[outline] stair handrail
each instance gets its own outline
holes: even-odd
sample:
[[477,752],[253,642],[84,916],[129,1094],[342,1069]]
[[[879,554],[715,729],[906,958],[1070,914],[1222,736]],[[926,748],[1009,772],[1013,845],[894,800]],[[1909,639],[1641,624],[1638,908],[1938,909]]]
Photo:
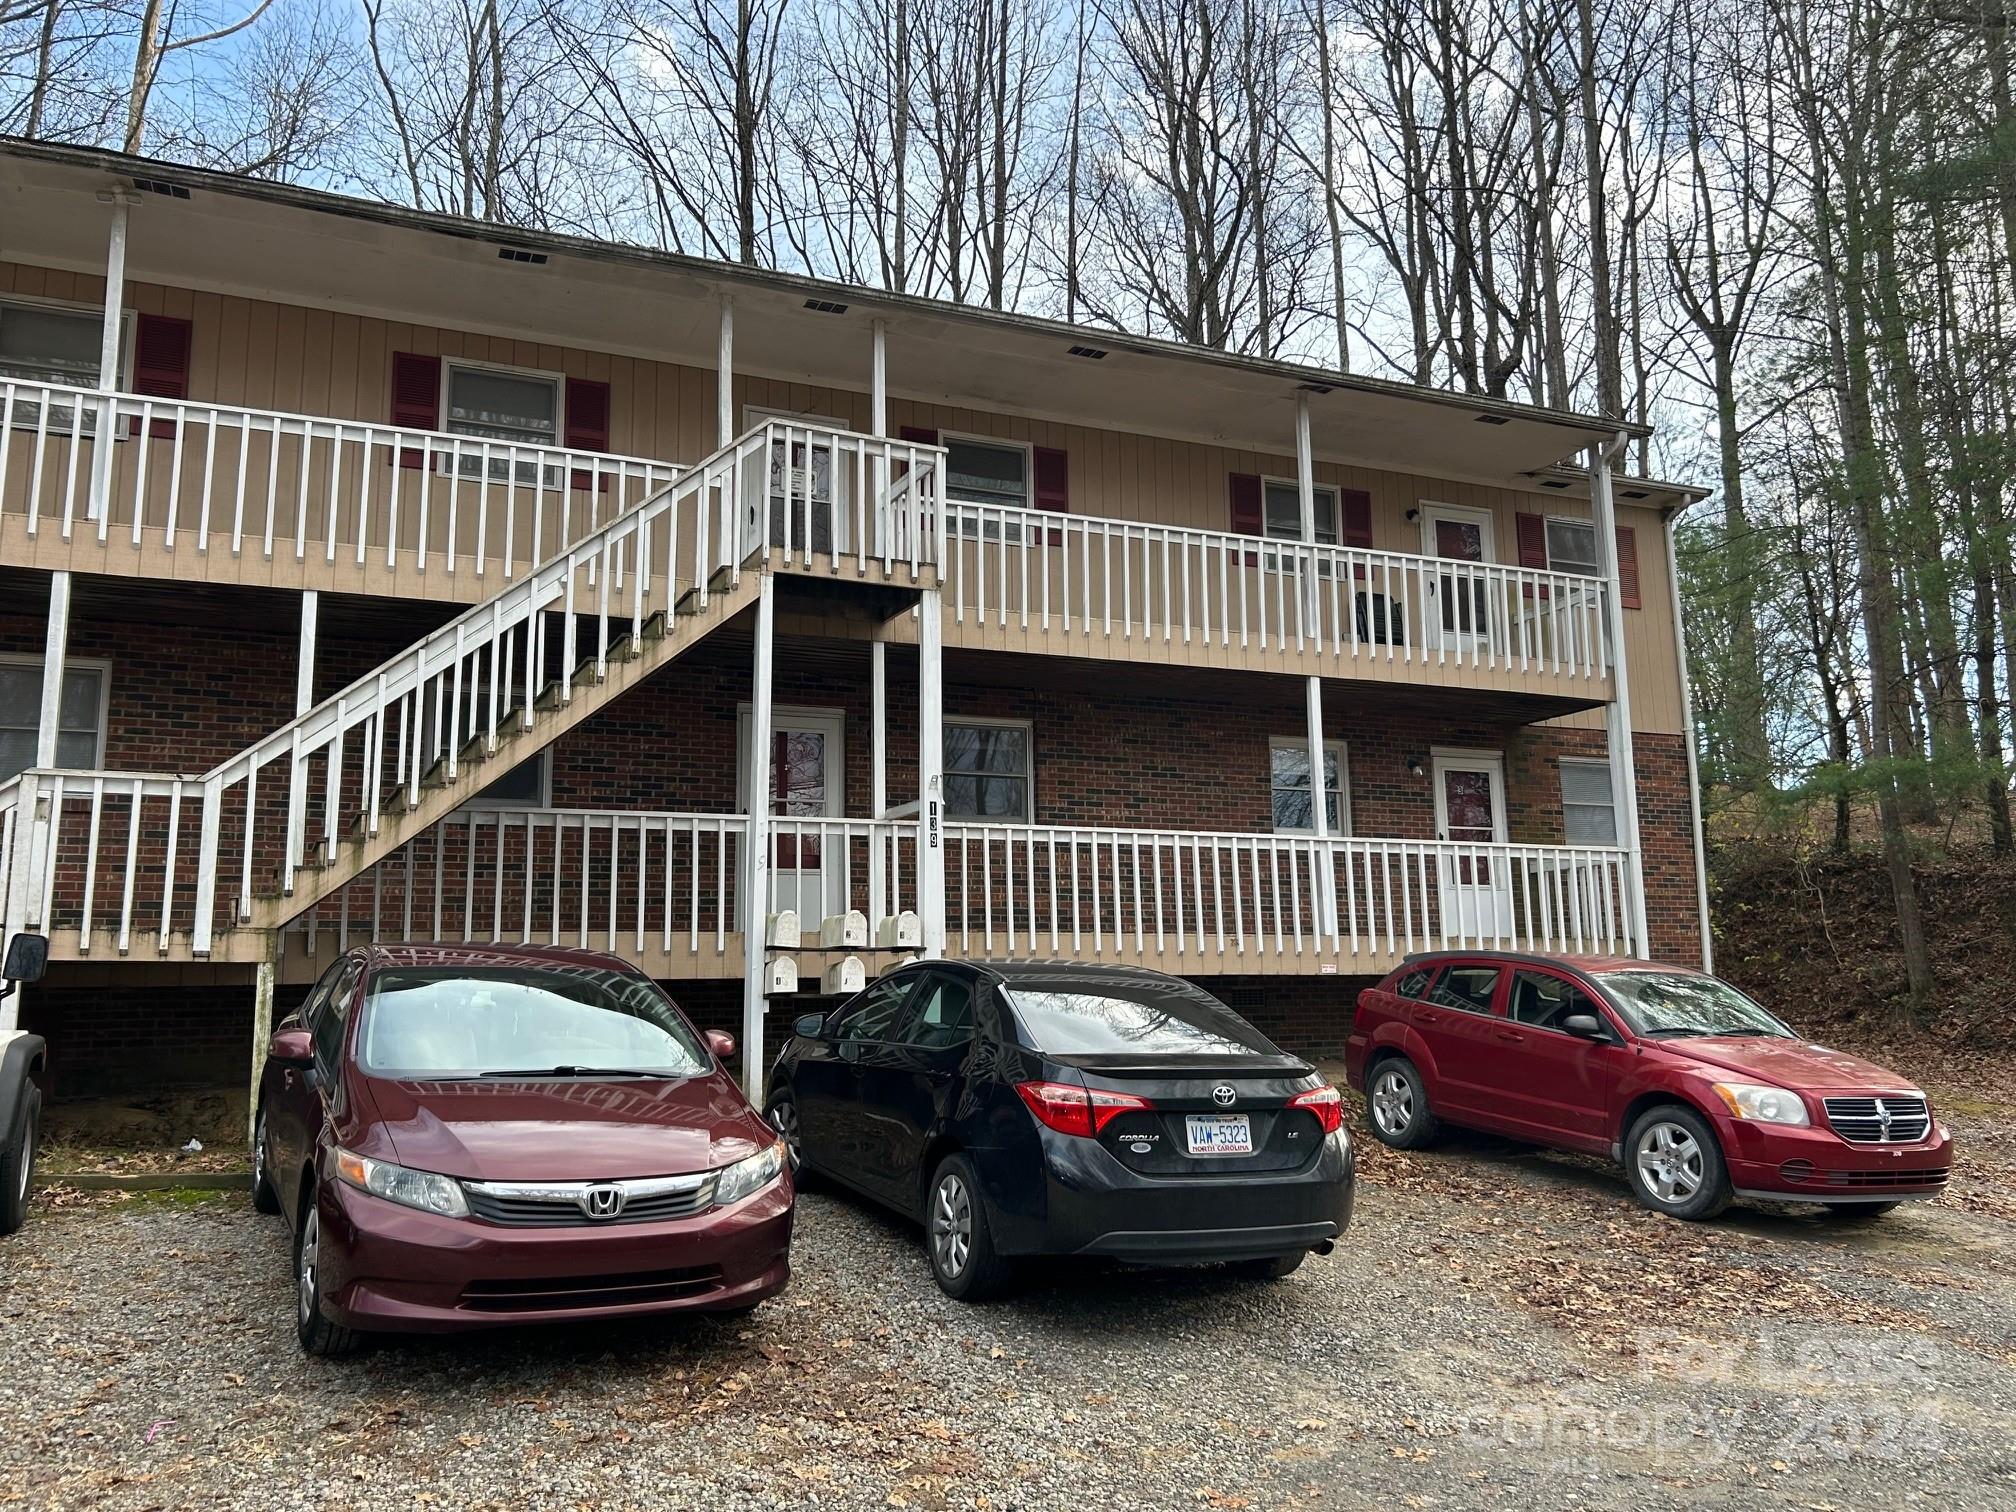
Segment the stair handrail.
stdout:
[[[864,571],[872,559],[888,569],[903,561],[914,572],[933,558],[938,525],[935,481],[942,471],[943,447],[773,418],[760,422],[686,471],[638,506],[592,530],[479,603],[202,774],[202,826],[192,951],[207,954],[214,934],[223,799],[227,789],[244,783],[246,817],[236,916],[250,918],[258,774],[284,756],[292,768],[280,887],[289,893],[303,851],[307,760],[327,755],[324,856],[335,858],[335,806],[341,790],[341,744],[351,731],[368,726],[363,776],[366,815],[375,834],[383,786],[388,715],[398,710],[398,757],[393,786],[406,785],[408,808],[419,804],[426,711],[420,695],[434,681],[434,746],[454,782],[462,743],[478,722],[473,707],[463,728],[463,665],[491,651],[485,750],[496,750],[499,714],[510,714],[516,683],[507,634],[530,622],[535,628],[524,659],[524,699],[515,706],[522,728],[530,728],[539,668],[545,660],[544,613],[563,609],[563,666],[576,665],[578,588],[584,566],[597,617],[597,673],[607,675],[612,594],[628,593],[632,643],[652,615],[675,609],[681,551],[690,562],[695,609],[705,609],[714,590],[735,587],[746,564],[780,545],[790,553],[794,504],[840,514],[838,500],[814,498],[810,471],[800,487],[792,447],[828,449],[829,478],[844,453],[875,483],[857,492],[853,553]],[[678,510],[693,502],[690,545],[680,542]],[[654,558],[663,561],[664,604],[653,607]],[[782,541],[773,541],[772,508],[781,503]],[[750,488],[780,475],[784,492]],[[654,526],[666,524],[661,550],[654,548]],[[876,505],[871,533],[865,501],[872,496]],[[498,649],[503,653],[503,676],[495,675]],[[454,679],[453,700],[439,678]],[[571,700],[572,685],[563,681],[561,698]]]

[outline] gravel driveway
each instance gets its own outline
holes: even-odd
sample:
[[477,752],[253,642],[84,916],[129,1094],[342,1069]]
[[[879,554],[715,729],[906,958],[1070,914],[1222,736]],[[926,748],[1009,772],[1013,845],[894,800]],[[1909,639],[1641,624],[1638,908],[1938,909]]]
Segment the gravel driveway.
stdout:
[[2016,1156],[2008,1125],[1983,1125],[1968,1188],[1865,1227],[1753,1211],[1694,1228],[1645,1215],[1595,1166],[1471,1137],[1407,1158],[1371,1149],[1350,1247],[1271,1286],[1206,1271],[1166,1274],[1059,1265],[998,1306],[962,1307],[938,1295],[911,1232],[852,1201],[821,1193],[803,1201],[792,1289],[748,1319],[392,1342],[339,1365],[302,1359],[294,1347],[282,1229],[234,1194],[102,1198],[48,1191],[24,1232],[0,1243],[0,1502],[52,1507],[596,1508],[821,1506],[942,1508],[1575,1507],[2009,1507],[2016,1500],[2016,1211],[2003,1202]]

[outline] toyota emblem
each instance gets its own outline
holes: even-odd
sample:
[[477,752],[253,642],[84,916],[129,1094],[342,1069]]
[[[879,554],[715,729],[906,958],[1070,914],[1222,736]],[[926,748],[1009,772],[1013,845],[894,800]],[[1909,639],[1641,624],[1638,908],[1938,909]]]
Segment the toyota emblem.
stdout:
[[1231,1107],[1237,1098],[1235,1090],[1231,1085],[1221,1084],[1214,1088],[1211,1094],[1214,1102],[1221,1107]]
[[590,1187],[582,1194],[581,1203],[584,1213],[592,1219],[603,1220],[612,1219],[620,1215],[626,1205],[627,1195],[621,1187],[613,1185]]

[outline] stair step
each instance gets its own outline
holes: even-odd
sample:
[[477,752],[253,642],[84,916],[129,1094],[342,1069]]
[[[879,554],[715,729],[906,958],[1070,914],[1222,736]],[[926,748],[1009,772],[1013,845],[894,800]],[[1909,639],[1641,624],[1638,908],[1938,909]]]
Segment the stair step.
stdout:
[[690,588],[679,596],[675,603],[674,613],[681,616],[691,616],[702,612],[704,607],[697,589]]
[[648,642],[662,641],[669,632],[669,618],[664,610],[658,610],[646,619],[642,627],[643,639]]
[[567,685],[557,678],[546,683],[535,701],[535,709],[541,711],[550,711],[561,707],[563,695]]

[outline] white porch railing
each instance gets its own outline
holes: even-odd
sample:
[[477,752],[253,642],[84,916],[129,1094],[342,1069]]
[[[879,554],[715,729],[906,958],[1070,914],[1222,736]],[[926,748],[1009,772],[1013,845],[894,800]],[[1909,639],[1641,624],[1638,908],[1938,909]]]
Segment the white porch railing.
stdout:
[[1246,535],[947,500],[942,575],[950,623],[1149,644],[1160,643],[1408,664],[1495,669],[1599,680],[1610,674],[1603,579],[1554,571],[1259,538]]
[[48,534],[211,553],[225,545],[233,556],[397,567],[404,551],[417,571],[508,578],[662,490],[681,472],[675,465],[646,459],[244,407],[147,397],[7,379],[0,381],[0,438],[0,513],[18,517],[29,540]]
[[1186,956],[1217,963],[1270,956],[1391,957],[1416,949],[1464,947],[1632,953],[1626,852],[1615,848],[1293,836],[1111,828],[953,824],[946,828],[947,939],[957,954],[991,957],[1058,954]]
[[[288,925],[313,952],[324,934],[334,934],[341,950],[355,938],[387,941],[448,940],[587,946],[699,957],[724,955],[744,924],[739,898],[746,817],[732,814],[469,808],[455,813]],[[915,821],[777,816],[770,823],[772,895],[761,913],[795,910],[807,935],[815,939],[821,918],[857,909],[873,922],[916,907]]]

